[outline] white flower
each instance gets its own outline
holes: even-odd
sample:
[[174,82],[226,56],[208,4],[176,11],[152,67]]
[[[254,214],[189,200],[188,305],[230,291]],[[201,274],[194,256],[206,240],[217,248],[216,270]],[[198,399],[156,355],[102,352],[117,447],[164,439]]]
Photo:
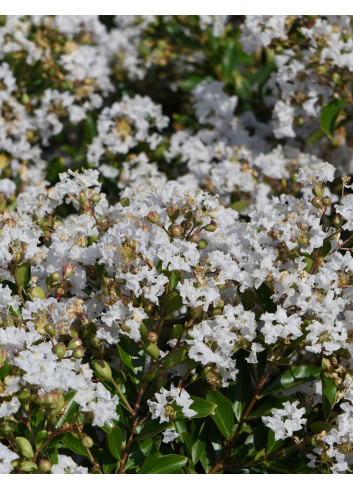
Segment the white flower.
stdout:
[[272,416],[263,416],[262,419],[263,423],[274,432],[276,441],[280,439],[291,437],[294,432],[302,429],[302,425],[305,425],[307,420],[303,416],[305,413],[305,408],[298,408],[299,401],[292,402],[287,401],[283,403],[283,409],[272,408]]

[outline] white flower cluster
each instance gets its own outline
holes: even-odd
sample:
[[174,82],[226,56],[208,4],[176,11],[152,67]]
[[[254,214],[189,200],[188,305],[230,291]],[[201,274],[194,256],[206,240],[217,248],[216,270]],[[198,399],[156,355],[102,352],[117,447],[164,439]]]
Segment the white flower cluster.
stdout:
[[283,409],[272,408],[272,416],[263,416],[262,419],[265,425],[273,431],[275,436],[275,440],[283,439],[292,436],[294,432],[301,430],[302,426],[306,424],[306,419],[302,417],[305,413],[305,408],[298,408],[298,401],[293,403],[288,401],[283,404]]

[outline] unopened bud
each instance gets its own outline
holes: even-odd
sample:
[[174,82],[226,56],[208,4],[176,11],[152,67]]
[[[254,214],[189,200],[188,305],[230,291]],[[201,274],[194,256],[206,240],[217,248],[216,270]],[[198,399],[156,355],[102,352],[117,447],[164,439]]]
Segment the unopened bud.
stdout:
[[169,230],[172,237],[177,237],[181,235],[183,231],[181,226],[177,225],[173,225],[171,226],[170,226]]
[[49,460],[42,459],[39,463],[39,469],[41,473],[46,473],[50,472],[52,466]]
[[60,281],[61,278],[59,272],[53,272],[51,275],[51,279],[52,283],[56,283]]
[[73,266],[70,264],[68,264],[62,267],[62,273],[64,278],[68,278],[72,276],[73,275],[75,270]]
[[78,199],[80,203],[85,203],[87,201],[87,197],[85,193],[86,192],[81,191],[79,194],[79,199]]
[[52,337],[56,336],[55,335],[55,330],[54,326],[50,324],[46,324],[45,328],[44,329],[47,334]]
[[324,195],[324,188],[319,184],[315,184],[312,190],[313,194],[317,197],[318,197],[322,198]]
[[159,217],[157,212],[156,211],[152,211],[147,214],[147,220],[152,223],[157,224],[159,221]]
[[207,246],[208,245],[208,241],[204,239],[201,239],[198,243],[197,245],[198,249],[205,249]]
[[91,201],[94,203],[99,203],[101,200],[101,195],[97,193],[94,193],[91,198]]
[[59,359],[61,359],[65,356],[66,352],[66,347],[64,343],[60,342],[61,343],[57,343],[53,348],[53,353],[56,354]]
[[22,462],[20,467],[22,472],[33,472],[33,471],[38,469],[38,468],[37,464],[32,461],[26,461]]
[[99,377],[105,379],[109,380],[112,379],[112,373],[111,369],[109,365],[106,361],[100,360],[93,360],[92,365],[93,369],[98,373]]
[[45,299],[46,295],[44,290],[40,287],[38,286],[34,286],[36,287],[31,288],[30,293],[29,293],[32,298]]
[[80,347],[73,350],[72,357],[76,359],[82,359],[85,353],[85,349],[84,351],[83,347]]
[[343,221],[343,217],[337,214],[334,218],[332,222],[333,226],[337,228],[340,228],[342,225]]
[[322,201],[322,202],[325,207],[329,207],[332,203],[332,199],[330,198],[331,197],[325,196]]
[[322,201],[320,197],[314,197],[311,202],[314,207],[318,209],[322,209],[323,206]]
[[68,347],[70,350],[74,350],[82,346],[82,342],[80,338],[76,337],[72,339],[71,339],[68,345]]
[[217,223],[213,220],[211,220],[210,224],[206,225],[204,229],[209,232],[214,232],[217,228]]
[[26,438],[22,437],[16,437],[16,444],[21,455],[25,457],[26,458],[32,459],[34,457],[34,453],[32,447],[30,443]]
[[149,332],[146,338],[146,340],[150,342],[151,343],[157,343],[158,339],[158,337],[156,333],[154,332]]
[[56,291],[56,296],[59,297],[63,296],[65,293],[65,289],[63,287],[59,286],[58,288],[57,286],[55,293]]
[[92,447],[94,443],[91,437],[90,437],[86,435],[82,437],[82,444],[85,448],[89,448],[88,449]]
[[130,204],[130,199],[127,197],[125,197],[121,199],[120,202],[123,207],[128,207]]
[[167,214],[171,221],[175,221],[178,217],[180,215],[180,211],[178,206],[174,204],[173,204],[166,209]]

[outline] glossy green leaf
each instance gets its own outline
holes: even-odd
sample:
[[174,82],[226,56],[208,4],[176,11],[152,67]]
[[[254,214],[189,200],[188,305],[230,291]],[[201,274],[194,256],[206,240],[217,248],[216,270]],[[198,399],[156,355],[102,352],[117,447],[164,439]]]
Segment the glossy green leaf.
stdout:
[[199,439],[198,438],[194,444],[193,443],[192,450],[192,460],[195,465],[200,459],[205,449],[206,443],[204,440]]
[[232,209],[240,213],[241,214],[243,210],[244,210],[249,206],[251,202],[249,201],[242,200],[234,202],[230,205],[231,209]]
[[310,424],[310,429],[313,433],[318,434],[322,432],[323,431],[329,432],[333,427],[332,425],[326,422],[322,421],[316,421]]
[[163,368],[172,368],[181,363],[183,359],[185,356],[185,350],[182,348],[177,348],[167,355],[163,360],[162,364],[161,364]]
[[140,470],[139,473],[144,474],[167,474],[180,473],[180,469],[181,469],[186,465],[188,458],[178,455],[170,454],[172,455],[158,456],[160,457],[153,456],[147,457]]
[[271,415],[272,408],[281,409],[283,408],[283,403],[286,401],[294,402],[295,401],[294,397],[290,396],[282,396],[274,397],[271,396],[264,401],[259,403],[258,408],[256,404],[254,409],[247,417],[247,419],[253,419],[258,418],[264,416]]
[[124,439],[124,438],[123,434],[121,430],[118,426],[114,426],[111,430],[108,435],[108,444],[110,452],[117,460],[120,460],[121,456],[122,443]]
[[217,404],[213,402],[210,402],[199,397],[191,396],[191,398],[193,402],[190,407],[192,409],[198,412],[198,413],[191,418],[203,418],[213,413],[217,407]]
[[75,453],[84,456],[88,458],[90,458],[87,450],[82,444],[82,440],[80,435],[75,435],[71,433],[67,433],[62,440],[62,443],[68,448]]
[[321,368],[314,366],[298,366],[289,369],[275,379],[270,386],[264,389],[261,394],[261,397],[275,392],[279,392],[304,383],[312,380],[320,378]]
[[207,395],[207,400],[216,404],[217,406],[212,417],[218,428],[224,437],[225,436],[228,440],[232,436],[234,425],[234,414],[233,407],[230,401],[224,395],[217,391],[210,391]]
[[320,125],[322,130],[328,137],[332,138],[334,134],[335,125],[338,118],[346,103],[344,100],[334,100],[323,108],[320,115]]
[[159,420],[152,420],[152,421],[145,423],[144,427],[138,435],[137,438],[139,440],[143,440],[149,438],[151,438],[165,430],[173,427],[173,423],[171,422],[166,422],[160,423]]
[[236,356],[236,364],[239,371],[235,382],[232,382],[228,388],[228,396],[232,403],[233,403],[233,407],[236,418],[239,422],[244,412],[246,407],[249,403],[253,394],[250,371],[250,366],[248,362],[246,362],[245,355],[244,351],[240,351]]

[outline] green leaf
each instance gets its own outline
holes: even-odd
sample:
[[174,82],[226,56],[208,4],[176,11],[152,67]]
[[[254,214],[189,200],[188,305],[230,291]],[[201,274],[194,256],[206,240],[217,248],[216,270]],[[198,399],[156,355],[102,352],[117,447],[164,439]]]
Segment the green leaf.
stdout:
[[182,335],[183,330],[183,326],[180,324],[176,324],[174,325],[173,326],[173,338],[176,339],[180,339]]
[[0,381],[1,381],[7,376],[11,374],[12,370],[12,368],[10,364],[6,363],[0,368]]
[[121,457],[121,453],[122,443],[124,439],[124,438],[123,434],[121,430],[118,426],[114,426],[108,435],[108,444],[110,452],[118,461]]
[[263,402],[247,416],[247,419],[255,419],[264,416],[271,415],[272,408],[281,409],[283,408],[283,402],[288,401],[294,402],[295,401],[294,397],[290,396],[283,396],[273,397],[271,396]]
[[204,440],[199,439],[198,438],[194,444],[193,443],[192,450],[192,460],[195,465],[200,459],[205,449],[206,443]]
[[169,281],[169,292],[172,292],[175,288],[179,281],[179,276],[173,269],[170,274]]
[[59,173],[63,173],[66,169],[65,164],[65,159],[61,157],[57,157],[50,161],[46,169],[46,178],[49,182],[53,184],[54,183],[58,180]]
[[310,147],[325,136],[325,134],[322,129],[318,129],[311,134],[310,135],[307,140],[307,143],[309,147]]
[[48,433],[46,430],[42,430],[40,431],[39,431],[35,439],[35,444],[36,450],[40,449],[48,438]]
[[326,422],[322,421],[316,421],[312,423],[311,422],[310,427],[311,431],[315,434],[318,434],[322,432],[323,431],[329,432],[333,427],[332,425]]
[[217,406],[212,417],[218,428],[224,437],[225,436],[228,440],[232,436],[234,425],[234,413],[232,405],[230,401],[224,395],[219,392],[215,391],[210,391],[207,395],[207,400],[216,404]]
[[[328,239],[324,244],[320,255],[320,258],[324,258],[325,257],[330,253],[331,249],[331,243]],[[347,247],[349,247],[348,245]]]
[[123,363],[126,367],[131,379],[134,384],[139,384],[142,376],[145,363],[145,355],[143,350],[132,340],[126,338],[122,338],[118,345],[118,349],[121,359]]
[[158,457],[158,453],[153,456],[147,457],[140,470],[139,473],[144,474],[167,474],[180,473],[180,469],[186,465],[188,458],[181,456],[172,454]]
[[248,201],[242,200],[234,202],[230,205],[231,209],[232,209],[240,213],[247,208],[250,204],[250,202]]
[[31,278],[31,267],[30,262],[25,262],[16,268],[15,275],[16,282],[18,286],[22,289],[26,287],[28,284]]
[[179,292],[174,290],[166,295],[165,300],[164,298],[163,306],[166,314],[169,314],[180,309],[181,308],[183,304],[181,296],[180,296]]
[[167,355],[163,360],[162,364],[161,364],[163,368],[172,368],[182,362],[182,361],[185,356],[185,350],[182,348],[177,348]]
[[325,420],[328,420],[330,414],[336,398],[337,389],[334,383],[334,380],[322,374],[321,378],[322,384],[323,406],[323,411]]
[[273,383],[268,387],[262,391],[261,397],[276,392],[282,391],[309,381],[320,378],[321,368],[314,366],[297,366],[285,371],[285,372],[275,379]]
[[282,439],[275,441],[275,432],[270,429],[268,429],[267,446],[266,452],[269,453],[279,450],[282,445],[283,445],[284,441],[283,439]]
[[249,403],[252,396],[252,388],[251,377],[249,369],[249,365],[246,361],[244,351],[240,351],[236,356],[236,364],[239,371],[237,375],[237,380],[234,382],[232,382],[228,389],[229,396],[228,394],[229,399],[233,402],[233,409],[237,420],[239,421],[243,414],[248,403]]
[[335,127],[336,121],[344,107],[346,102],[343,100],[334,100],[334,101],[326,105],[321,112],[320,117],[320,125],[322,130],[328,137],[333,138]]
[[191,396],[192,401],[193,399],[193,404],[190,405],[190,408],[198,412],[198,413],[191,418],[197,418],[203,418],[213,413],[217,407],[217,404],[210,402],[199,397]]
[[73,401],[73,397],[75,396],[75,392],[72,392],[64,396],[66,401],[68,401],[64,414],[61,416],[55,425],[55,429],[61,428],[61,427],[64,423],[73,421],[77,416],[79,410],[79,406],[77,403]]
[[144,427],[138,435],[137,438],[139,440],[143,440],[148,438],[152,438],[156,435],[163,431],[164,431],[173,427],[173,423],[169,422],[165,422],[161,423],[157,420],[153,420],[147,423],[146,423]]
[[256,290],[258,296],[260,300],[260,302],[263,308],[266,312],[272,313],[276,312],[277,308],[276,304],[275,304],[271,298],[272,294],[273,296],[273,291],[265,284],[267,283],[262,283],[260,287]]
[[62,440],[62,443],[68,448],[75,453],[81,455],[85,456],[90,459],[87,449],[82,445],[81,436],[72,434],[73,433],[67,433]]

